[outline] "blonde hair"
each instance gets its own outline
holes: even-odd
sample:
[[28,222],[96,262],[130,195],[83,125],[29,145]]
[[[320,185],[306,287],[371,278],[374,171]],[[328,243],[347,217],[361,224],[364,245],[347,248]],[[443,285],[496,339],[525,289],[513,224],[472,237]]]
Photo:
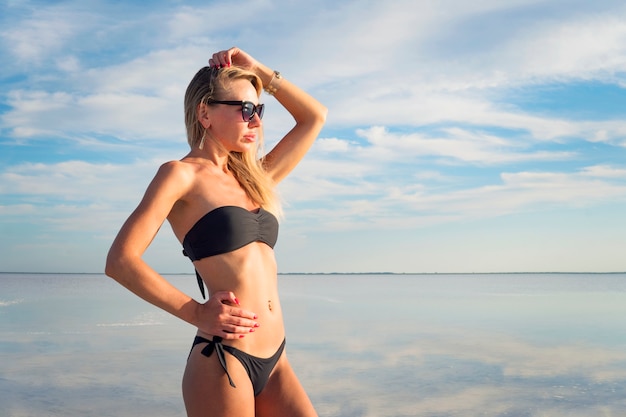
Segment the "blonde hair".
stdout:
[[[184,101],[185,121],[188,142],[191,148],[202,145],[207,132],[198,119],[198,108],[201,103],[207,104],[208,100],[221,100],[229,88],[232,81],[239,79],[249,80],[260,96],[262,89],[262,82],[258,76],[252,72],[236,66],[221,69],[213,68],[207,66],[200,69],[193,78],[187,88]],[[257,142],[250,152],[229,152],[227,166],[252,201],[279,217],[282,213],[281,208],[275,190],[275,185],[267,173],[263,165],[263,159],[260,155],[263,150],[263,137],[261,130]]]

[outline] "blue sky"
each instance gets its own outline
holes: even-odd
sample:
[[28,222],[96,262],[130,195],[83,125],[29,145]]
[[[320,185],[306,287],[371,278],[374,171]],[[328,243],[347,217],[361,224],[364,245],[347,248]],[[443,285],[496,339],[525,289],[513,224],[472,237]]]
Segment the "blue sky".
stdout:
[[[366,2],[362,1],[151,1],[53,1],[3,1],[0,9],[0,270],[38,272],[101,272],[110,243],[161,163],[187,154],[181,101],[188,81],[214,51],[237,45],[313,94],[329,107],[328,123],[307,157],[280,187],[286,213],[276,250],[280,272],[455,272],[626,271],[626,6],[622,1],[496,0],[469,2],[463,0]],[[193,272],[166,223],[145,257],[160,272]],[[261,97],[267,105],[264,134],[269,148],[290,126],[290,116],[268,96]]]

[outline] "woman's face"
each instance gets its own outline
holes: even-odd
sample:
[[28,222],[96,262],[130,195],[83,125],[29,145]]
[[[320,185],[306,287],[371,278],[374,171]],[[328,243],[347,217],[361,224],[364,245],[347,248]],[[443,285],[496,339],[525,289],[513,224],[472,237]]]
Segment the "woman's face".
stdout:
[[[221,143],[228,151],[243,152],[247,151],[253,148],[258,139],[260,129],[262,122],[256,113],[249,122],[243,120],[242,113],[242,106],[238,105],[222,104],[210,104],[209,109],[211,123],[209,129],[213,138]],[[222,95],[219,100],[228,101],[248,101],[258,105],[259,101],[256,90],[249,80],[239,79],[231,82],[229,87]]]

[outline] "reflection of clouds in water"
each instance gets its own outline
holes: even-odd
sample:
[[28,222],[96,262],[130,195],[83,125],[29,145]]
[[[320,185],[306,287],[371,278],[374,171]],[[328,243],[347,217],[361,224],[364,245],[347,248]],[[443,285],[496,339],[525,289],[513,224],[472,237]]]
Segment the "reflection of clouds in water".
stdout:
[[100,323],[96,325],[99,327],[130,327],[145,326],[164,325],[164,318],[168,318],[167,317],[166,313],[161,311],[152,311],[148,312],[145,312],[138,315],[132,319],[128,321],[123,322],[107,323]]
[[[544,277],[422,277],[418,279],[361,277],[305,278],[290,277],[282,283],[281,298],[287,329],[287,352],[294,367],[321,416],[360,417],[414,416],[419,417],[586,417],[626,415],[626,338],[620,336],[626,311],[626,290],[596,292],[593,286],[572,294],[572,276],[562,282],[551,279],[533,292],[528,289],[530,279]],[[155,309],[147,309],[144,302],[119,301],[118,293],[85,300],[83,296],[68,300],[62,287],[62,299],[46,291],[46,303],[22,315],[18,305],[1,309],[0,351],[8,360],[0,362],[0,416],[38,415],[72,417],[91,417],[107,415],[160,417],[185,414],[179,385],[195,328]],[[196,292],[194,280],[184,275],[179,282]],[[24,298],[23,294],[3,295],[6,301]],[[622,283],[626,281],[602,277],[601,282]],[[99,294],[91,287],[85,287],[83,294]],[[82,320],[71,319],[80,311]],[[55,309],[61,302],[68,307]]]
[[420,277],[410,280],[393,277],[366,277],[355,282],[335,280],[317,288],[307,281],[299,283],[308,295],[328,293],[346,302],[341,304],[320,303],[309,305],[284,299],[290,359],[322,416],[369,417],[402,416],[433,417],[463,416],[585,417],[626,415],[626,354],[623,349],[626,339],[618,334],[623,327],[620,317],[626,312],[622,287],[615,288],[612,276],[607,278],[611,286],[597,290],[598,280],[582,280],[572,276],[551,278],[528,276],[482,277]]
[[14,300],[0,300],[0,307],[6,307],[16,305],[21,303],[25,300],[23,299],[18,299]]
[[[617,416],[626,410],[626,353],[616,350],[584,345],[536,345],[506,335],[454,328],[443,329],[419,329],[392,328],[384,323],[378,323],[344,338],[336,337],[337,331],[346,332],[352,319],[339,319],[326,323],[330,334],[314,331],[311,337],[288,337],[289,358],[321,416],[362,417],[410,416],[423,417],[492,417],[501,416],[564,417]],[[85,338],[76,335],[64,337],[62,341],[54,335],[35,344],[26,342],[12,357],[11,363],[3,363],[3,377],[0,381],[0,404],[28,404],[28,411],[38,410],[52,416],[97,416],[105,410],[111,415],[128,415],[128,410],[136,410],[136,416],[183,415],[180,380],[194,329],[178,325],[104,328],[106,332]],[[13,415],[30,415],[15,408]]]
[[357,339],[337,340],[317,344],[315,350],[308,350],[306,345],[292,347],[289,357],[318,408],[320,415],[373,417],[390,416],[499,416],[503,415],[526,416],[588,416],[615,415],[626,410],[626,353],[620,350],[580,345],[560,345],[542,346],[530,344],[506,335],[469,332],[460,329],[426,332],[411,341],[402,341],[365,336]]
[[535,377],[547,377],[574,372],[582,373],[599,381],[610,379],[621,379],[626,377],[626,368],[617,373],[616,364],[622,368],[626,362],[626,353],[622,350],[574,344],[550,345],[533,345],[509,336],[461,331],[451,334],[440,333],[435,336],[418,340],[419,350],[407,345],[404,352],[398,352],[398,356],[411,354],[423,357],[427,355],[443,355],[465,360],[478,361],[482,363],[498,365],[506,376]]
[[57,335],[36,340],[26,338],[16,343],[21,346],[17,353],[11,355],[11,361],[1,363],[2,375],[0,379],[0,416],[26,416],[39,415],[65,417],[127,416],[148,417],[184,415],[184,408],[180,394],[179,383],[186,358],[185,351],[191,344],[191,339],[182,341],[174,331],[166,330],[168,340],[164,340],[163,334],[155,335],[152,327],[144,328],[109,328],[108,332],[84,337],[76,335],[61,337]]

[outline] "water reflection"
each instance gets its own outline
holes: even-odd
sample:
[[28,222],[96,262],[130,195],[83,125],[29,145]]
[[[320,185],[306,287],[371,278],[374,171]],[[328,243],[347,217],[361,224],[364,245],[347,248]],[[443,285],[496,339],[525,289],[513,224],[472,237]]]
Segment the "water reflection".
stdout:
[[[423,417],[526,416],[575,417],[626,415],[626,275],[558,275],[450,276],[281,276],[280,285],[287,326],[287,353],[321,416],[362,417],[410,416]],[[6,416],[37,415],[80,417],[108,415],[161,416],[184,415],[179,382],[194,329],[139,301],[103,277],[89,279],[70,277],[71,282],[47,281],[37,276],[35,281],[11,282],[0,296],[0,403]],[[175,284],[191,294],[198,292],[192,276],[169,277]]]
[[[430,277],[409,283],[383,277],[369,279],[366,285],[350,288],[349,282],[329,280],[327,291],[340,301],[322,304],[314,286],[308,287],[307,295],[288,294],[286,302],[297,302],[300,312],[316,312],[320,325],[307,340],[304,329],[294,320],[289,322],[290,333],[298,335],[299,344],[291,347],[291,358],[308,387],[321,415],[344,416],[621,416],[626,410],[626,355],[624,333],[626,306],[623,276],[613,286],[601,282],[602,289],[590,288],[586,280],[557,277],[561,282],[537,280],[533,275],[524,283],[524,277],[481,277],[477,280],[455,277],[434,280]],[[307,308],[307,296],[315,303],[316,308]],[[358,300],[347,297],[351,293],[359,294]]]

